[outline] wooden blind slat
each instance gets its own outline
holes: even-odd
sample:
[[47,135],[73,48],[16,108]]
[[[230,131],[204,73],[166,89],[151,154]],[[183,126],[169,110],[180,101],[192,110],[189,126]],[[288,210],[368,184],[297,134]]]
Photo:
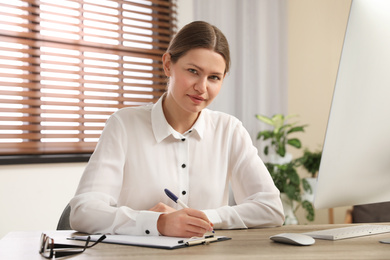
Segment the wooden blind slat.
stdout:
[[[63,86],[51,85],[43,85],[45,84],[38,85],[27,82],[16,83],[12,82],[7,82],[6,84],[7,86],[24,87],[28,88],[32,90],[36,90],[44,88],[54,89],[58,89],[60,90],[65,88]],[[165,85],[149,84],[137,84],[133,83],[131,84],[126,84],[122,85],[125,87],[127,86],[131,87],[144,88],[156,90],[161,90],[155,93],[161,93],[161,91],[165,90],[166,86]],[[73,90],[71,89],[86,91],[84,90],[98,91],[101,89],[99,88],[86,88],[79,86],[71,86],[66,88],[69,90]],[[104,91],[109,92],[116,92],[123,93],[119,90],[115,90],[107,89]],[[106,84],[102,84],[103,87]]]
[[[47,125],[43,125],[39,127],[43,130],[48,130],[67,131],[71,130],[86,131],[84,130],[91,131],[101,131],[103,128],[103,126],[99,127],[95,126],[82,126],[84,125],[70,126],[63,125],[59,126]],[[0,130],[37,130],[36,126],[30,125],[17,125],[19,126],[12,125],[8,126],[0,125]]]
[[[94,118],[96,119],[82,118],[60,118],[62,119],[56,118],[45,118],[44,121],[47,122],[56,122],[60,121],[63,123],[101,123],[99,124],[105,123],[106,119],[100,119]],[[2,121],[19,122],[37,122],[33,117],[19,116],[21,117],[7,116],[0,116],[0,120]],[[33,121],[28,121],[30,120],[35,120]],[[6,124],[5,126],[2,127],[6,127]]]
[[[84,95],[80,97],[88,100],[95,100],[97,103],[90,102],[92,103],[80,102],[59,102],[43,101],[31,99],[22,100],[18,100],[17,103],[21,105],[40,106],[61,106],[65,108],[67,107],[70,109],[73,107],[102,107],[119,108],[123,107],[123,103],[127,101],[128,102],[139,102],[148,103],[156,100],[152,98],[141,98],[139,97],[135,98],[115,97],[89,96]],[[10,100],[4,99],[6,100],[0,100],[1,103],[6,104],[14,104],[16,100]],[[111,104],[98,103],[105,101],[116,101],[119,103],[115,104],[109,103]],[[68,111],[74,113],[79,113],[76,111],[63,109],[63,113],[68,113]]]

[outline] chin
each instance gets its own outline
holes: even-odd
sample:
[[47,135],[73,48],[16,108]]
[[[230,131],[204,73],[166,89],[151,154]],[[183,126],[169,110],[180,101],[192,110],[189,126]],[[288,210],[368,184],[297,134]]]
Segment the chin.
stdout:
[[205,104],[201,104],[199,105],[195,105],[193,108],[194,111],[199,112],[203,110],[203,109],[207,107],[207,105]]

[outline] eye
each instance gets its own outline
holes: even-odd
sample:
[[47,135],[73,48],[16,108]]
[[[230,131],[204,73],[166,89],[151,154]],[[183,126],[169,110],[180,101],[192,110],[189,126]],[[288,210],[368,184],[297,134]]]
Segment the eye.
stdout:
[[195,74],[197,74],[197,70],[191,68],[187,70],[190,71],[188,72]]
[[220,80],[220,77],[214,75],[209,77],[209,78],[213,80],[218,81]]

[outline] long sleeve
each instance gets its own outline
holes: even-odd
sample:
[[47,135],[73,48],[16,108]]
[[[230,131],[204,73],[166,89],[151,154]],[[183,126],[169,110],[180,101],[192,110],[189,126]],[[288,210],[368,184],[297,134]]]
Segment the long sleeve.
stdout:
[[231,186],[237,206],[226,206],[211,210],[205,211],[209,218],[215,221],[216,228],[226,229],[237,228],[269,227],[282,225],[284,221],[284,214],[279,191],[274,184],[272,179],[266,167],[258,155],[257,150],[253,145],[249,135],[240,122],[234,129],[231,140],[229,159],[229,170],[231,173]]
[[94,153],[91,158],[85,170],[79,185],[76,195],[70,202],[71,208],[71,228],[88,233],[113,233],[117,234],[152,235],[158,235],[156,223],[160,213],[142,210],[135,210],[125,206],[118,206],[118,200],[121,190],[124,177],[124,171],[125,157],[127,153],[125,149],[126,137],[126,132],[120,120],[113,116],[108,121]]

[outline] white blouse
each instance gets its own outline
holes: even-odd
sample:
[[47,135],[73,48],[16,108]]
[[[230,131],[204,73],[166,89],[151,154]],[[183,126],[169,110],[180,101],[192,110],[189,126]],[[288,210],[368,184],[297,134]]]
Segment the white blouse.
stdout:
[[[82,232],[139,235],[158,235],[157,222],[160,213],[147,211],[161,201],[174,208],[181,209],[178,205],[168,198],[164,192],[165,187],[169,189],[191,208],[203,210],[216,229],[227,229],[278,226],[283,224],[284,216],[279,192],[265,166],[259,157],[250,137],[240,121],[232,116],[219,112],[203,109],[198,119],[192,128],[184,134],[180,134],[169,125],[164,116],[162,108],[162,97],[157,103],[139,107],[124,108],[113,114],[108,120],[95,150],[84,172],[74,198],[71,201],[71,215],[70,219],[72,228]],[[229,206],[229,182],[237,205]]]

